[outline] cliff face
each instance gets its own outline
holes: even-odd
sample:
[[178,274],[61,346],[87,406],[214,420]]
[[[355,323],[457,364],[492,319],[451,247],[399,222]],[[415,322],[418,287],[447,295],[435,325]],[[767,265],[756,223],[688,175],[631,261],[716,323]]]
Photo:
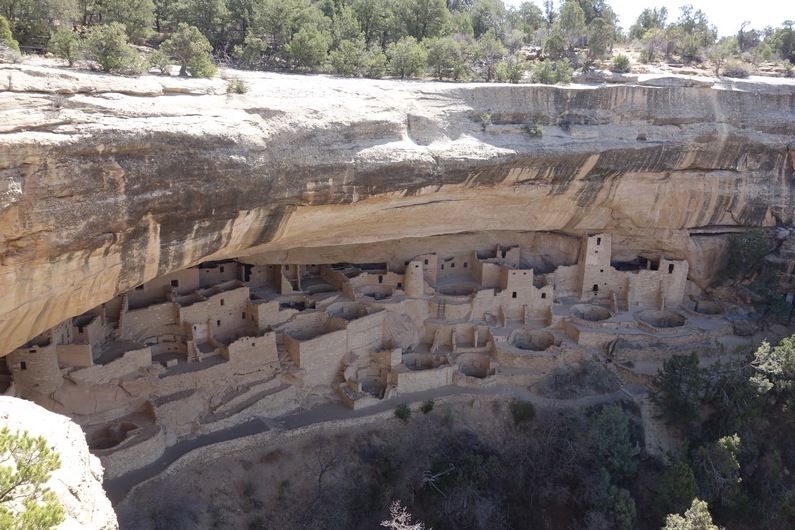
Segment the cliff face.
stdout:
[[[250,88],[245,95],[225,95],[226,82],[157,78],[127,79],[26,66],[4,66],[0,102],[0,355],[41,332],[153,277],[206,260],[242,256],[246,259],[297,262],[367,261],[391,253],[396,241],[440,242],[485,233],[606,231],[613,234],[614,247],[637,251],[652,250],[690,261],[691,281],[704,287],[714,272],[721,245],[711,234],[735,227],[793,223],[795,148],[795,83],[699,82],[674,78],[647,79],[631,86],[567,87],[396,82],[240,73]],[[543,137],[532,137],[525,129],[530,123],[543,126]]]
[[14,433],[27,431],[31,437],[43,436],[47,441],[47,445],[60,456],[61,467],[52,473],[51,478],[43,485],[53,491],[64,510],[65,520],[57,529],[62,530],[75,530],[89,528],[99,530],[117,530],[119,526],[110,502],[106,496],[102,485],[103,469],[98,458],[90,454],[84,435],[79,426],[63,416],[48,411],[28,401],[0,395],[0,422]]

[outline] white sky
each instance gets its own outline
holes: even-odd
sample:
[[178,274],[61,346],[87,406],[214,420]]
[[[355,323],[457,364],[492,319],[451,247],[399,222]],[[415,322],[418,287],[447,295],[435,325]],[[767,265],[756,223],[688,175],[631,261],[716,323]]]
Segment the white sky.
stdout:
[[[774,27],[781,26],[784,20],[795,20],[795,1],[791,0],[669,0],[607,0],[608,4],[615,10],[619,17],[619,24],[625,29],[634,24],[643,9],[666,6],[668,10],[668,22],[673,22],[678,18],[680,5],[692,4],[695,9],[701,9],[707,16],[710,23],[716,25],[720,36],[724,36],[736,33],[739,29],[742,22],[747,20],[751,22],[749,29],[761,29],[769,25]],[[523,0],[503,0],[506,6],[515,6],[521,4]],[[530,0],[534,3],[543,8],[543,0]],[[556,0],[558,6],[561,0]]]

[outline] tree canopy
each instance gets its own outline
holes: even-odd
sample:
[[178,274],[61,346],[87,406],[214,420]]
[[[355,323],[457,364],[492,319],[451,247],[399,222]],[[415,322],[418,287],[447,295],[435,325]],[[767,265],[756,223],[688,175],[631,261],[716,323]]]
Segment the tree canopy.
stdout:
[[60,468],[60,457],[48,447],[47,440],[42,437],[30,437],[26,431],[12,433],[7,426],[0,429],[0,528],[11,530],[42,530],[51,528],[63,522],[65,518],[63,510],[52,491],[43,486],[49,479],[52,472]]

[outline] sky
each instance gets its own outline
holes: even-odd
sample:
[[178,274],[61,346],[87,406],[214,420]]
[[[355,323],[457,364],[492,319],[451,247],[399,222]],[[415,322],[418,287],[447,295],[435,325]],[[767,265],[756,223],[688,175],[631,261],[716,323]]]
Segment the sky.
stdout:
[[[681,5],[691,4],[705,13],[710,23],[716,25],[720,36],[735,34],[743,21],[751,21],[750,29],[762,29],[766,26],[780,27],[784,20],[795,20],[795,0],[753,0],[749,1],[731,0],[607,0],[608,4],[615,10],[619,17],[619,24],[625,29],[634,24],[643,9],[665,6],[668,10],[668,22],[674,22],[679,14]],[[521,4],[523,0],[503,0],[506,6],[515,6]],[[531,0],[539,6],[543,7],[543,0]],[[557,6],[561,0],[556,0]]]

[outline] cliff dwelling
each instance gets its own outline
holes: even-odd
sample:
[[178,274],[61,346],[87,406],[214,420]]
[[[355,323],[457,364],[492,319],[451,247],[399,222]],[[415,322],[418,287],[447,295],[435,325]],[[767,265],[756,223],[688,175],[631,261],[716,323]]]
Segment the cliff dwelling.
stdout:
[[556,369],[601,355],[632,379],[648,377],[629,368],[634,362],[701,344],[709,348],[718,340],[733,335],[738,315],[724,315],[718,302],[699,298],[688,280],[688,262],[659,255],[635,258],[633,266],[613,261],[611,233],[564,238],[574,250],[573,261],[542,272],[529,265],[540,250],[514,244],[441,253],[429,253],[378,263],[284,264],[241,259],[207,262],[148,281],[81,315],[72,317],[4,356],[5,389],[73,418],[85,428],[90,447],[102,458],[107,478],[118,476],[159,458],[176,440],[238,424],[260,415],[274,417],[289,411],[308,398],[342,402],[354,410],[449,385],[479,389],[499,384],[531,384]]
[[[25,398],[77,422],[102,465],[109,498],[134,512],[148,480],[192,477],[171,487],[213,501],[223,490],[231,514],[243,499],[240,477],[262,476],[269,508],[294,494],[284,483],[313,494],[325,484],[315,469],[299,488],[294,476],[346,434],[346,456],[363,469],[393,470],[391,436],[402,429],[406,463],[422,449],[431,461],[410,481],[391,484],[369,516],[383,517],[383,503],[432,489],[429,478],[453,468],[434,468],[433,448],[477,449],[482,462],[506,451],[503,441],[534,444],[550,413],[576,406],[582,432],[607,405],[622,407],[634,429],[627,455],[659,466],[649,483],[659,478],[674,437],[656,422],[649,384],[667,361],[698,351],[704,365],[736,359],[765,340],[789,335],[795,281],[795,88],[790,79],[771,82],[644,74],[620,84],[597,83],[560,86],[448,83],[326,78],[308,84],[306,76],[240,72],[249,92],[228,94],[225,80],[153,76],[131,79],[16,64],[0,66],[6,77],[0,188],[0,394]],[[749,287],[764,276],[755,272],[720,281],[733,239],[757,233],[765,240],[760,259],[772,274],[761,288],[783,310],[780,322],[769,323]],[[539,422],[517,422],[512,406],[537,404]],[[371,484],[350,473],[363,496],[370,500]],[[439,435],[437,448],[424,445],[424,428]],[[415,416],[405,425],[397,414],[405,406]],[[296,464],[278,469],[293,448]],[[469,435],[485,431],[479,446]],[[526,475],[528,485],[544,479]],[[553,454],[539,444],[536,454]]]

